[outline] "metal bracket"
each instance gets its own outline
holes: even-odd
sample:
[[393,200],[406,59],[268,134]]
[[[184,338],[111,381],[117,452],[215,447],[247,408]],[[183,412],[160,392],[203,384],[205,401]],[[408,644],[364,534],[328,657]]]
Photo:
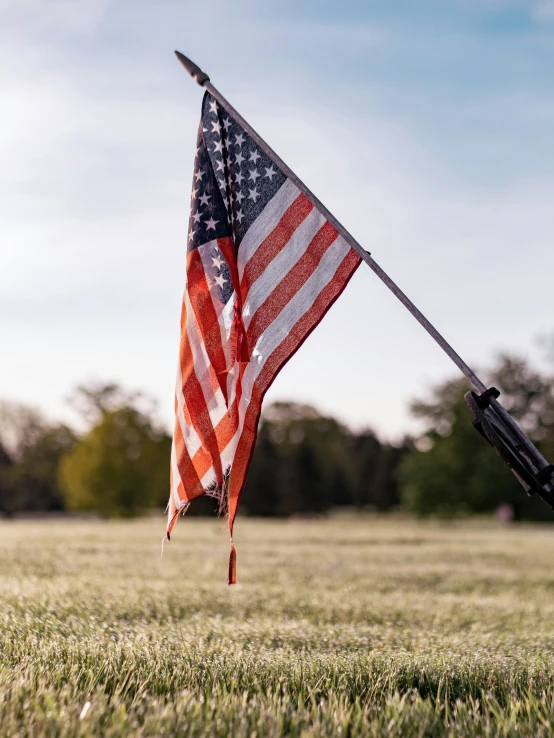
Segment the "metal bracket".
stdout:
[[473,416],[473,424],[476,429],[497,452],[509,467],[529,495],[538,494],[554,511],[554,465],[548,463],[506,410],[497,402],[500,392],[492,386],[480,395],[472,391],[465,393],[465,400]]
[[475,396],[475,400],[480,408],[483,410],[489,407],[492,398],[497,399],[501,394],[499,390],[494,387],[490,387],[478,396]]

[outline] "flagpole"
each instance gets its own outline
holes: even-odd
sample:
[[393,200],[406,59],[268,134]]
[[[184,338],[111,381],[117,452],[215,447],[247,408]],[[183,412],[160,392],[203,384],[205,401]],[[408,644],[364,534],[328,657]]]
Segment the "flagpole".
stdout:
[[208,91],[217,101],[247,132],[260,148],[274,161],[284,174],[304,193],[351,247],[416,319],[480,393],[485,392],[487,388],[472,370],[447,341],[371,256],[369,252],[364,249],[297,176],[256,132],[211,83],[209,76],[189,59],[179,52],[175,51],[178,60],[199,85],[205,87]]

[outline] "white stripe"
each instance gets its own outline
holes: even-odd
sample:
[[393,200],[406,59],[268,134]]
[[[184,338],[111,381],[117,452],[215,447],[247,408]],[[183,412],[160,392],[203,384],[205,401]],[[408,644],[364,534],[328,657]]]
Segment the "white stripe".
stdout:
[[[221,463],[223,474],[227,468],[232,465],[241,430],[240,429],[241,426],[240,417],[237,429],[234,435],[220,453]],[[212,465],[202,478],[201,483],[204,488],[214,480],[215,476],[215,472]],[[239,406],[239,413],[240,411],[240,404]]]
[[239,281],[242,280],[245,266],[263,241],[275,227],[283,215],[301,192],[288,178],[279,189],[247,231],[239,247],[237,261]]
[[178,364],[176,384],[176,397],[177,403],[176,414],[183,437],[184,442],[190,455],[191,459],[199,448],[201,447],[201,443],[197,433],[193,426],[187,423],[184,413],[184,396],[182,388],[182,378],[180,365]]
[[179,483],[182,482],[177,464],[175,442],[173,440],[171,452],[171,459],[172,479],[173,483],[171,491],[171,498],[176,509],[172,510],[170,505],[169,518],[170,523],[172,515],[181,505],[181,501],[178,492]]
[[220,253],[221,259],[225,260],[216,240],[215,240],[198,247],[198,253],[202,262],[210,296],[217,317],[220,330],[221,343],[225,359],[227,369],[231,363],[231,346],[230,342],[233,323],[235,315],[236,295],[234,292],[230,300],[225,305],[215,296],[220,288],[214,286],[214,276],[217,272],[213,264],[213,254],[216,249]]
[[211,484],[213,483],[216,478],[215,470],[213,464],[204,475],[200,481],[201,485],[204,490]]
[[247,298],[243,304],[242,314],[245,328],[249,325],[253,315],[280,282],[289,272],[309,247],[314,237],[327,220],[314,208],[296,229],[287,243],[277,254],[250,288]]
[[239,374],[239,364],[237,360],[235,360],[233,365],[230,369],[227,376],[227,387],[228,407],[231,407],[235,399],[237,390],[237,386]]
[[260,337],[252,352],[252,358],[245,371],[242,384],[242,395],[240,403],[239,416],[242,424],[247,405],[249,404],[254,383],[258,377],[267,359],[289,334],[296,323],[311,307],[320,293],[332,280],[338,268],[351,248],[340,235],[326,251],[317,267],[300,289]]
[[211,364],[203,341],[200,337],[200,331],[187,289],[184,296],[187,318],[185,329],[188,337],[193,359],[194,372],[201,387],[210,417],[211,423],[214,428],[224,416],[227,410],[224,398],[219,385],[214,393],[209,371]]
[[[228,466],[232,465],[241,431],[242,424],[239,417],[239,422],[236,433],[221,453],[222,466],[224,473]],[[240,411],[240,403],[239,405],[239,413]]]

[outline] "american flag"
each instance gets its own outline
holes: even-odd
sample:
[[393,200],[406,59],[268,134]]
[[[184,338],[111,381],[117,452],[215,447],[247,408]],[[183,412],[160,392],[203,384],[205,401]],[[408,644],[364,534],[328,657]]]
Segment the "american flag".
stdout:
[[[216,498],[228,515],[232,546],[233,524],[255,443],[263,397],[283,365],[295,353],[345,287],[361,259],[310,201],[209,93],[205,94],[198,133],[188,235],[185,288],[181,317],[181,337],[175,401],[176,417],[171,458],[171,489],[168,510],[168,539],[180,512],[184,512],[192,500],[206,493]],[[230,583],[235,579],[230,566]]]

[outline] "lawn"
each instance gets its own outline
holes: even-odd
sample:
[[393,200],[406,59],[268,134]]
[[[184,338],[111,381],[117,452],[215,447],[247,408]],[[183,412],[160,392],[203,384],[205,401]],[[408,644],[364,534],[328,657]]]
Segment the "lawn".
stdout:
[[264,736],[385,736],[554,735],[554,528],[501,525],[490,522],[420,523],[397,519],[361,516],[332,518],[320,521],[268,522],[239,519],[236,526],[239,585],[230,589],[226,583],[228,540],[223,522],[183,519],[160,559],[163,519],[110,523],[77,521],[0,523],[0,736]]

